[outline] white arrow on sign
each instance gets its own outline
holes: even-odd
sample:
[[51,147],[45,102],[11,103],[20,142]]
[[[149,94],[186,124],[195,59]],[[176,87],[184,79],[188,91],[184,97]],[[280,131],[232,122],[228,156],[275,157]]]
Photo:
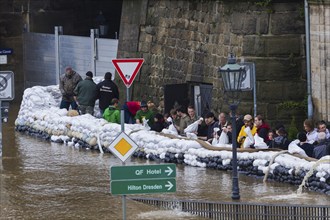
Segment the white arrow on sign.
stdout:
[[169,183],[164,186],[169,188],[166,190],[170,190],[174,185],[169,181],[166,182]]
[[168,165],[167,170],[165,170],[165,173],[169,173],[166,175],[170,176],[173,171],[173,169],[171,169]]

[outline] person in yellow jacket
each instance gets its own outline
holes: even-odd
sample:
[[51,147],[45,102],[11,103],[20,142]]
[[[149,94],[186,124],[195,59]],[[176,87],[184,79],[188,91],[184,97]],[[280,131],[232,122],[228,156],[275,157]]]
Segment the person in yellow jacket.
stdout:
[[243,144],[247,136],[246,131],[245,133],[244,129],[249,126],[251,130],[251,132],[253,136],[257,133],[257,129],[255,125],[254,124],[253,119],[251,115],[247,114],[248,115],[245,115],[243,119],[244,123],[244,124],[241,129],[237,138],[238,147],[239,145],[241,149],[242,147],[243,149]]

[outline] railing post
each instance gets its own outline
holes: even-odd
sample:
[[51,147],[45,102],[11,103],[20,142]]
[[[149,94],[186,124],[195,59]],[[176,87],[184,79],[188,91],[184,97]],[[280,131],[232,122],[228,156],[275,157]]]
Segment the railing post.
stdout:
[[55,26],[55,57],[56,79],[56,83],[59,84],[60,74],[61,74],[60,67],[60,51],[59,47],[60,43],[59,40],[59,35],[62,35],[63,33],[63,27],[61,26]]
[[97,50],[97,39],[99,36],[99,30],[97,29],[90,29],[91,46],[91,70],[94,74],[94,76],[97,76],[96,69]]

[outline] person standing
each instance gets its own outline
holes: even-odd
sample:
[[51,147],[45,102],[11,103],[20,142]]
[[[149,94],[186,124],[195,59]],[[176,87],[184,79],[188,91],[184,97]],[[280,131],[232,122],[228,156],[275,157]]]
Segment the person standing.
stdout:
[[177,129],[179,134],[184,134],[184,130],[189,124],[189,120],[190,122],[189,116],[184,112],[184,108],[182,107],[181,107],[177,109],[177,115],[178,115],[180,119],[179,126],[176,126],[176,130]]
[[257,115],[254,120],[254,123],[257,129],[257,133],[259,137],[263,138],[264,142],[267,143],[269,142],[269,138],[268,135],[270,128],[270,126],[266,123],[264,119],[261,115]]
[[109,122],[114,123],[120,124],[121,123],[120,118],[120,111],[118,110],[119,100],[117,98],[113,98],[109,107],[105,109],[103,116],[103,118]]
[[119,100],[119,93],[117,85],[112,81],[112,73],[108,72],[106,72],[104,76],[104,80],[101,82],[97,84],[97,99],[99,99],[99,105],[100,111],[102,116],[106,108],[110,105],[113,98],[115,98]]
[[86,77],[85,80],[79,82],[74,91],[74,98],[77,104],[80,111],[80,114],[85,114],[87,113],[93,115],[94,111],[95,102],[97,93],[97,90],[95,82],[93,80],[93,74],[90,70],[86,73]]
[[60,76],[60,79],[59,88],[62,95],[62,99],[60,105],[60,109],[66,108],[68,111],[70,107],[70,104],[72,109],[77,110],[78,108],[77,104],[74,99],[74,90],[77,85],[82,79],[83,78],[70,67],[67,67],[65,73]]
[[189,116],[189,120],[188,125],[192,124],[193,123],[198,120],[198,118],[196,114],[195,109],[193,105],[189,105],[187,109],[187,111]]

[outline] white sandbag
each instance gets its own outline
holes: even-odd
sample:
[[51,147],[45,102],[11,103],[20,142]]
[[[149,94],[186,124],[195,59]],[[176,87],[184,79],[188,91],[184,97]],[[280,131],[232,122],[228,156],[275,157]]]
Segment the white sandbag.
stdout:
[[148,130],[150,130],[150,127],[148,123],[149,119],[146,119],[144,118],[142,119],[143,123],[142,123],[144,127]]
[[218,139],[214,137],[212,140],[212,141],[211,145],[215,145],[214,146],[218,144]]
[[249,126],[247,126],[244,130],[247,135],[247,138],[245,139],[249,138],[250,139],[250,143],[251,141],[253,145],[254,143],[254,138],[251,132],[251,130]]
[[254,137],[254,141],[255,141],[254,147],[257,149],[267,149],[268,147],[266,143],[265,143],[263,138],[262,138],[256,133]]
[[184,130],[184,133],[196,133],[198,129],[198,125],[202,122],[200,121],[203,121],[203,118],[200,118],[200,119],[187,126]]
[[243,148],[250,148],[251,145],[254,144],[254,138],[252,142],[251,140],[248,136],[243,143]]
[[171,124],[168,129],[164,129],[163,128],[162,133],[175,135],[178,136],[178,132],[174,125],[172,124]]
[[195,139],[193,140],[198,139],[197,135],[194,133],[188,133],[190,132],[186,133],[186,137],[191,139]]
[[[305,151],[297,145],[297,141],[295,141],[297,140],[293,141],[289,144],[288,148],[288,152],[291,154],[292,154],[296,153],[302,155],[300,156],[308,157]],[[298,142],[299,144],[299,141]]]
[[229,138],[226,132],[222,131],[220,136],[219,139],[218,143],[221,144],[223,144],[224,145],[229,143]]

